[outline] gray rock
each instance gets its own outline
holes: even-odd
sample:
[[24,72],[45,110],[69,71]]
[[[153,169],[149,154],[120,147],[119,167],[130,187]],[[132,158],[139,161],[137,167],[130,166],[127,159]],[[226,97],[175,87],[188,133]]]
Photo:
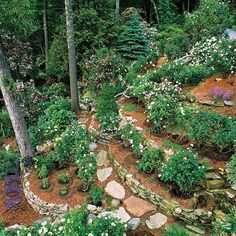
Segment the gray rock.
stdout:
[[38,224],[41,225],[46,224],[51,222],[51,219],[49,217],[45,217],[43,218],[38,220],[34,222],[34,224]]
[[13,231],[20,229],[20,226],[17,224],[15,224],[10,226],[6,229],[8,230]]
[[197,216],[201,216],[206,214],[204,210],[200,209],[196,209],[195,211],[194,209],[194,214]]
[[210,101],[199,101],[200,104],[211,106],[214,105],[214,102]]
[[89,204],[88,203],[87,210],[92,211],[96,211],[97,209],[97,207],[95,205]]
[[234,102],[232,101],[226,101],[225,99],[224,104],[227,106],[234,106]]
[[227,196],[232,199],[235,198],[236,194],[236,191],[231,189],[227,189],[226,192]]
[[97,172],[97,176],[99,181],[102,182],[106,180],[111,176],[113,169],[112,167],[108,167],[110,168],[98,169]]
[[211,180],[216,179],[221,179],[221,177],[213,172],[210,172],[206,173],[206,179],[208,180],[213,179]]
[[235,190],[236,192],[236,184],[232,186],[231,185],[231,189]]
[[150,218],[145,221],[146,224],[149,229],[158,229],[162,227],[162,226],[166,224],[167,220],[167,217],[164,215],[160,213],[157,213],[157,214],[150,216]]
[[97,146],[98,145],[94,142],[92,142],[89,146],[91,152],[92,150],[92,152],[96,150]]
[[194,226],[186,225],[186,228],[190,231],[196,233],[196,234],[205,235],[205,231],[204,230]]
[[89,219],[93,219],[97,218],[97,216],[93,214],[90,213],[88,216],[88,221]]
[[207,180],[206,182],[207,188],[211,190],[214,189],[219,189],[223,188],[223,187],[225,183],[223,179],[218,179],[220,180]]
[[139,218],[132,218],[128,223],[128,227],[133,230],[136,230],[138,228],[141,223],[141,219]]
[[121,203],[119,203],[121,202],[115,199],[114,198],[111,202],[111,206],[115,208],[118,208],[116,207],[120,206]]
[[125,196],[125,190],[123,186],[117,182],[115,181],[110,181],[107,185],[105,189],[106,192],[113,197],[117,199],[122,200]]
[[102,150],[98,153],[97,160],[97,164],[99,167],[104,165],[106,161],[107,157],[107,151]]

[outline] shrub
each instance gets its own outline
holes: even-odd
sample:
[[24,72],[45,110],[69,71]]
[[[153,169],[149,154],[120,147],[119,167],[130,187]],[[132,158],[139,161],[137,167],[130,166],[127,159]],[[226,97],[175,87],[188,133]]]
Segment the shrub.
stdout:
[[67,195],[69,191],[68,187],[63,187],[60,191],[60,193],[59,191],[60,196],[66,196]]
[[114,94],[111,86],[107,84],[105,84],[102,89],[97,99],[96,105],[97,117],[100,123],[100,129],[103,131],[116,131],[118,127],[119,123],[119,108],[114,97]]
[[185,193],[189,192],[193,192],[196,185],[202,185],[205,179],[205,168],[199,164],[196,160],[196,156],[195,154],[191,152],[181,151],[171,156],[167,162],[164,166],[161,173],[160,177],[164,182],[168,182],[170,181],[174,183],[179,187],[180,191]]
[[129,104],[125,104],[125,106],[123,108],[124,111],[132,112],[136,112],[138,107],[137,108],[137,104],[133,103],[127,103]]
[[1,109],[0,116],[0,138],[4,138],[9,137],[14,135],[14,133],[11,122],[9,114],[7,111],[8,110],[3,109],[2,111]]
[[129,61],[134,61],[138,59],[139,57],[144,56],[147,54],[148,50],[148,41],[146,37],[144,35],[144,29],[141,25],[141,24],[140,20],[136,17],[133,18],[133,19],[127,22],[127,26],[121,34],[118,39],[118,51],[122,56],[124,58]]
[[70,104],[69,100],[60,98],[47,108],[44,113],[39,119],[35,128],[36,130],[36,138],[38,142],[38,143],[42,143],[48,140],[51,140],[56,137],[60,135],[66,128],[66,127],[72,123],[76,120],[76,117],[74,113],[70,111]]
[[40,181],[42,181],[41,186],[42,189],[48,189],[50,186],[49,182],[48,177],[44,178]]
[[154,172],[158,173],[161,170],[162,164],[164,160],[164,153],[161,149],[157,148],[152,148],[148,149],[145,149],[142,156],[141,160],[138,165],[138,168],[143,171],[149,173]]
[[86,64],[85,73],[86,84],[88,88],[92,91],[97,92],[102,88],[105,83],[112,84],[116,84],[115,88],[117,88],[118,83],[121,82],[127,70],[126,67],[125,63],[118,54],[116,54],[112,51],[106,48],[105,48],[98,50],[95,55],[94,54]]
[[196,111],[191,114],[188,118],[188,122],[186,119],[187,129],[188,134],[189,132],[190,139],[196,141],[199,145],[203,145],[212,147],[216,147],[220,152],[232,150],[234,142],[236,138],[236,118],[230,118],[226,117],[217,114],[205,112],[200,112]]
[[69,182],[70,178],[68,173],[61,173],[58,177],[58,181],[60,184],[64,184]]
[[123,140],[124,144],[125,147],[132,148],[133,152],[134,153],[136,157],[140,157],[142,155],[144,148],[144,138],[142,134],[138,128],[133,126],[133,125],[128,124],[120,129],[118,132],[116,137],[119,139]]
[[38,175],[40,179],[44,179],[48,177],[49,173],[48,169],[47,169],[46,165],[42,165],[39,171]]
[[0,151],[0,179],[4,179],[5,176],[11,174],[16,174],[17,166],[17,162],[19,159],[19,158],[18,154],[14,153],[14,152],[10,150],[5,152],[4,151]]
[[217,0],[201,0],[200,3],[199,7],[194,12],[186,14],[185,21],[185,27],[193,41],[195,42],[203,38],[205,38],[211,36],[216,36],[222,34],[225,29],[230,26],[230,17],[228,3]]
[[68,85],[65,84],[61,82],[57,83],[54,83],[48,87],[48,85],[43,89],[44,93],[45,93],[50,97],[54,96],[59,97],[65,97],[69,96],[69,92],[70,93]]
[[102,204],[102,200],[104,195],[104,190],[100,187],[96,185],[93,185],[91,188],[91,190],[89,192],[90,195],[89,198],[92,204],[97,205],[95,206],[100,206]]
[[170,224],[166,225],[165,229],[164,236],[189,236],[189,234],[187,230],[183,227],[181,225],[175,224]]
[[236,185],[236,154],[232,156],[230,161],[227,165],[227,171],[228,169],[227,178],[228,180],[231,185]]

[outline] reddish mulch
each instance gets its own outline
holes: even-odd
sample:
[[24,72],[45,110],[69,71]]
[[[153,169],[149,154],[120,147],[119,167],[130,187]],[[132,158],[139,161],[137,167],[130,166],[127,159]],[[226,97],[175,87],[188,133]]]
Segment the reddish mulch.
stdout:
[[169,60],[165,57],[163,57],[159,58],[159,60],[157,62],[157,68],[161,67],[161,66],[167,62]]
[[[198,86],[193,88],[191,92],[196,96],[197,101],[214,101],[208,93],[210,89],[216,86],[226,90],[228,89],[233,91],[234,92],[234,96],[233,100],[236,105],[236,76],[230,76],[226,78],[224,78],[221,76],[214,75],[209,78]],[[220,114],[233,117],[236,116],[236,110],[235,105],[231,107],[226,106],[222,107],[215,108],[217,107],[209,107],[209,109],[214,111]],[[214,79],[219,78],[223,79],[221,81],[217,81]]]
[[4,204],[4,201],[6,198],[3,192],[4,190],[4,181],[0,181],[0,203],[1,201],[0,208],[0,216],[3,220],[6,226],[10,226],[15,224],[19,224],[30,225],[35,221],[45,216],[41,215],[34,211],[34,210],[29,204],[25,198],[23,192],[21,198],[22,198],[22,202],[19,205],[18,209],[15,210],[15,211],[12,209],[7,209]]
[[17,148],[15,142],[15,137],[7,137],[9,138],[5,138],[1,140],[0,139],[0,143],[4,144],[5,146],[9,145],[11,149],[15,152],[17,151]]

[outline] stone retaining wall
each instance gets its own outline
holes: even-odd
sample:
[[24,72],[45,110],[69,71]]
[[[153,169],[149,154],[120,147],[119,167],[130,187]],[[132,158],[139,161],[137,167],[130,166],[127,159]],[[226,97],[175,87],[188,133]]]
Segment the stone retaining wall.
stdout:
[[198,226],[207,225],[213,220],[212,212],[208,211],[204,211],[203,209],[185,209],[180,206],[179,203],[172,201],[168,201],[154,192],[147,188],[138,181],[137,180],[133,178],[132,174],[131,174],[116,161],[112,154],[110,150],[109,151],[109,155],[110,159],[113,164],[114,168],[119,176],[126,185],[130,188],[132,192],[149,201],[161,208],[161,209],[167,213],[176,217],[177,218],[182,220],[187,224]]

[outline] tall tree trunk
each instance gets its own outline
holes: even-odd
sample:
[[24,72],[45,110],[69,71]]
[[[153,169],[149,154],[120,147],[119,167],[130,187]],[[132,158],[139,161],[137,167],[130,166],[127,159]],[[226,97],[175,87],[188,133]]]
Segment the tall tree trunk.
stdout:
[[5,104],[7,109],[9,113],[12,124],[15,134],[18,145],[22,158],[27,157],[25,156],[32,157],[34,155],[32,146],[31,144],[29,135],[25,121],[18,106],[16,102],[9,91],[4,83],[4,77],[8,77],[11,78],[11,75],[9,67],[5,56],[4,53],[2,45],[0,43],[0,86]]
[[191,1],[187,0],[187,11],[190,12],[190,2]]
[[43,18],[43,25],[44,31],[45,51],[45,61],[46,75],[48,71],[47,68],[48,70],[48,65],[49,51],[49,47],[48,30],[47,14],[48,6],[48,1],[46,0],[44,0]]
[[154,1],[155,0],[151,0],[151,2],[153,5],[156,17],[157,24],[161,23],[160,22],[158,13],[156,5]]
[[118,18],[119,17],[120,9],[120,0],[116,0],[116,17]]
[[76,59],[75,48],[74,31],[73,20],[72,1],[70,0],[65,0],[66,17],[67,33],[68,52],[69,64],[70,81],[71,101],[71,106],[73,110],[78,110],[79,108],[79,97],[78,93],[77,76]]

